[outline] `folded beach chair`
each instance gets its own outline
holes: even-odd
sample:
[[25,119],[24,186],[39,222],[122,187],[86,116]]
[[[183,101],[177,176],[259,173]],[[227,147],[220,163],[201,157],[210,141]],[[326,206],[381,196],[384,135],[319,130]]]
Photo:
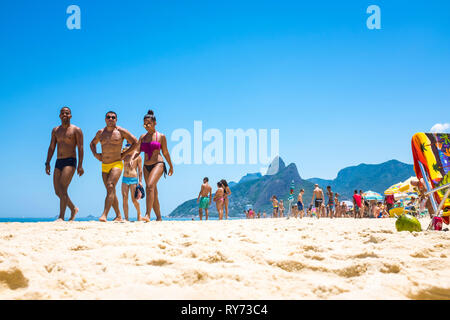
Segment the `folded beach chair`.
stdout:
[[414,169],[418,179],[423,178],[427,191],[425,195],[429,197],[435,213],[437,217],[442,217],[445,223],[449,225],[450,208],[450,134],[440,133],[416,133],[412,138],[412,150],[414,162]]

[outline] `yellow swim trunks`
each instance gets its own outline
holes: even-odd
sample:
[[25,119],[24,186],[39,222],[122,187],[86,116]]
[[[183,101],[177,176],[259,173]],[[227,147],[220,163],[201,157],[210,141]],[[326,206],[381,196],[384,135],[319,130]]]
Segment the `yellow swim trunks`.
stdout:
[[113,168],[118,168],[122,170],[124,166],[122,161],[118,161],[108,164],[103,164],[102,162],[102,172],[105,173],[109,173],[112,169]]

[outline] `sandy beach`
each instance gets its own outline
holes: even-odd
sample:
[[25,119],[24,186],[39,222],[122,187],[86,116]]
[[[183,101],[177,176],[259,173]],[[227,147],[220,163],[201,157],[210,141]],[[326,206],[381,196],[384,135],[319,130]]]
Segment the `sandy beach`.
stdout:
[[[427,231],[418,233],[396,232],[394,219],[287,219],[286,218],[224,221],[170,221],[143,223],[54,222],[50,223],[0,223],[0,299],[450,299],[450,232]],[[424,230],[428,224],[429,218],[420,219]]]

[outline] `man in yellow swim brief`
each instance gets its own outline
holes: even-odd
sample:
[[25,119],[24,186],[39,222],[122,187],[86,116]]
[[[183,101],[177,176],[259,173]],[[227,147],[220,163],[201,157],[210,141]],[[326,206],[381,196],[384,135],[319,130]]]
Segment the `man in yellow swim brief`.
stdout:
[[121,170],[122,171],[124,166],[123,165],[123,161],[118,161],[108,164],[102,163],[102,172],[105,173],[109,173],[113,168],[117,168]]
[[[122,160],[130,153],[133,152],[138,140],[127,130],[118,126],[117,125],[117,114],[110,110],[106,115],[106,127],[99,130],[90,144],[91,150],[95,158],[102,162],[102,177],[107,193],[104,210],[102,215],[98,221],[106,222],[108,213],[111,207],[112,206],[116,214],[114,221],[122,221],[118,200],[116,193],[116,185],[122,173],[123,168],[123,164]],[[125,139],[131,144],[129,149],[122,153],[122,146]],[[100,142],[102,150],[101,154],[97,153],[96,146]]]

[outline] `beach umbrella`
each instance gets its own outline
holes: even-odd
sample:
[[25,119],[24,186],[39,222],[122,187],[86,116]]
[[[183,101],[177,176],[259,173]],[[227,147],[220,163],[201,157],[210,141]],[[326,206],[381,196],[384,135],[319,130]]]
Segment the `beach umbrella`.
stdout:
[[376,192],[372,191],[368,191],[364,193],[363,192],[363,197],[367,200],[374,200],[381,201],[385,198],[383,196]]
[[386,195],[390,195],[395,194],[400,192],[399,189],[402,184],[402,182],[398,183],[397,183],[393,185],[386,190],[385,190],[384,194]]
[[384,193],[385,195],[392,194],[401,193],[416,192],[416,188],[411,185],[411,181],[416,180],[417,180],[417,178],[412,176],[403,182],[398,183],[388,188]]

